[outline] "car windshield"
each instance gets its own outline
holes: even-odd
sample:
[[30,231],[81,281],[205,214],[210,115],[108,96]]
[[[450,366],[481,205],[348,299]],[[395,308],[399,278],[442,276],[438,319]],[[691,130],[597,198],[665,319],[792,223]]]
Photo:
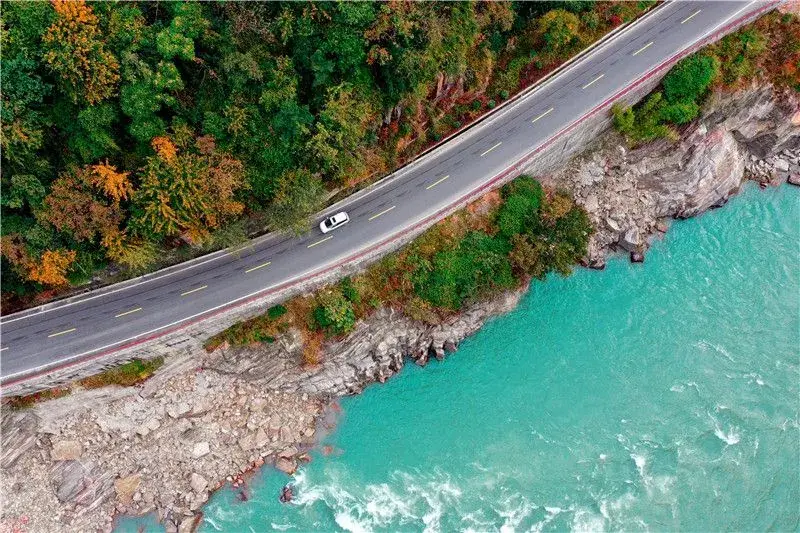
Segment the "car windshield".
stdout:
[[327,219],[326,224],[328,227],[333,226],[336,222],[335,218],[332,216]]

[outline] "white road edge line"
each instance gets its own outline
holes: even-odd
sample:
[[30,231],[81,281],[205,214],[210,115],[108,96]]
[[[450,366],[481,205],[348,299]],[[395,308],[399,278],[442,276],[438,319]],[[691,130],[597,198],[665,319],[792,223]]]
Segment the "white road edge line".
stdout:
[[501,142],[499,142],[479,155],[482,157],[484,156],[502,144],[502,140]]
[[2,347],[1,349],[0,347],[0,352],[1,352],[8,349],[8,347]]
[[[176,321],[122,340],[83,352],[59,361],[59,366],[82,357],[135,340],[193,319],[258,295],[269,288],[263,288],[256,291],[227,302]],[[696,42],[702,41],[708,35],[712,34],[718,29],[739,15],[742,11],[755,2],[748,2],[739,10],[699,37]],[[46,370],[53,365],[42,365],[38,367],[6,376],[6,381],[28,374],[35,374],[40,371]],[[282,285],[289,284],[309,274],[307,271],[282,283]],[[583,117],[580,117],[557,132],[551,137],[560,135],[562,131],[571,127],[573,123]],[[518,163],[515,162],[502,170],[501,174]],[[330,263],[320,266],[320,271],[329,267]],[[635,79],[632,83],[638,81],[641,77]],[[375,243],[369,243],[367,249]],[[642,75],[647,75],[648,71]],[[405,227],[404,231],[409,230]]]
[[394,205],[368,218],[368,221],[371,221],[393,210],[396,206]]

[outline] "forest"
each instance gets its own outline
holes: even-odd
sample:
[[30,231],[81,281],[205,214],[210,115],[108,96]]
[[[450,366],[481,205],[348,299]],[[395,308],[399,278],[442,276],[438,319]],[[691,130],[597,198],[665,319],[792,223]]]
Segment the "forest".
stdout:
[[249,235],[270,230],[300,230],[331,196],[374,181],[543,75],[604,33],[641,13],[653,2],[366,2],[94,2],[55,0],[48,2],[5,2],[2,6],[2,266],[4,312],[44,301],[78,286],[111,282],[245,240]]

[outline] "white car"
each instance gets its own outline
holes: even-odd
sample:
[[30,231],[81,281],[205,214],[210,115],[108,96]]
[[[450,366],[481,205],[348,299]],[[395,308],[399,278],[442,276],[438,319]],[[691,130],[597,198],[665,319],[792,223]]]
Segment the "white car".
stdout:
[[349,215],[345,212],[340,212],[324,219],[320,224],[320,229],[323,233],[327,233],[349,222]]

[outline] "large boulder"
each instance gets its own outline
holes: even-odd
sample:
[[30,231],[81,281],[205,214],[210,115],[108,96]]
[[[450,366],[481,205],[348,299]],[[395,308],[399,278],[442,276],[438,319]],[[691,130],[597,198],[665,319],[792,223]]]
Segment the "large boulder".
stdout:
[[210,446],[208,442],[199,442],[194,445],[192,453],[193,458],[197,459],[202,457],[206,455],[210,452]]
[[80,459],[83,452],[83,449],[81,443],[75,440],[61,440],[54,443],[50,454],[52,461],[74,461]]
[[297,470],[297,466],[294,460],[282,457],[278,457],[275,462],[275,467],[279,470],[287,474],[292,474]]
[[69,502],[77,498],[87,485],[86,477],[87,473],[85,469],[81,463],[77,461],[65,461],[60,468],[60,476],[56,476],[56,497],[63,503]]
[[190,481],[190,485],[192,489],[195,493],[203,493],[206,489],[208,485],[208,481],[201,475],[196,473],[192,473]]
[[138,474],[134,474],[125,477],[116,479],[114,482],[114,486],[118,503],[128,506],[132,503],[134,494],[135,494],[141,482],[141,476]]

